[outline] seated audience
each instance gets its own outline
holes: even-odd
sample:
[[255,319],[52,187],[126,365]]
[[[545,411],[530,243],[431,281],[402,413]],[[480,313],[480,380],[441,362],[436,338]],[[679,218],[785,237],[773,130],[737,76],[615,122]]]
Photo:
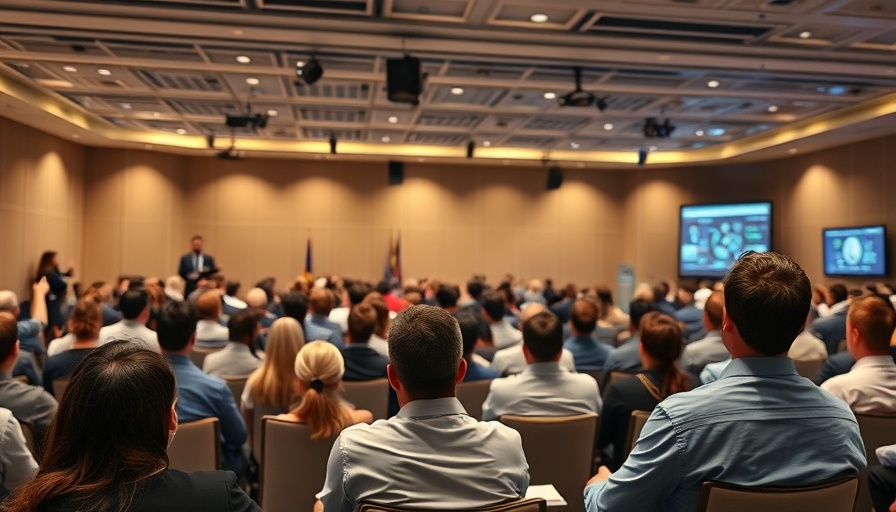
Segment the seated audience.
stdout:
[[325,439],[334,437],[342,431],[345,427],[359,423],[370,423],[373,419],[370,411],[353,409],[342,399],[340,392],[344,367],[342,355],[333,344],[322,341],[312,341],[302,347],[295,360],[295,376],[301,400],[298,406],[286,414],[281,414],[278,418],[307,424],[311,431],[311,439]]
[[207,355],[203,363],[203,371],[211,375],[236,377],[249,375],[262,365],[262,361],[256,352],[255,345],[256,338],[260,329],[255,313],[246,310],[242,310],[230,317],[228,323],[229,341],[223,349]]
[[[574,284],[569,283],[563,288],[561,300],[551,305],[549,310],[557,316],[563,324],[569,322],[569,312],[574,302],[578,296],[578,292],[576,289]],[[505,302],[507,300],[505,295]]]
[[53,380],[66,380],[78,364],[92,351],[98,346],[97,340],[102,324],[102,312],[100,304],[88,297],[78,302],[72,310],[68,323],[68,329],[74,337],[74,342],[69,350],[49,357],[44,364],[42,377],[44,387],[49,394],[54,394],[53,387]]
[[689,343],[702,339],[706,333],[703,320],[703,312],[696,307],[694,296],[695,291],[694,286],[684,283],[680,283],[678,290],[678,299],[682,306],[675,313],[675,317],[682,325],[684,339],[685,343]]
[[517,329],[512,326],[505,316],[504,300],[500,295],[494,292],[487,292],[482,295],[482,317],[488,325],[491,335],[492,345],[499,350],[504,349],[519,344],[522,340],[522,333]]
[[53,396],[41,388],[23,383],[13,378],[11,373],[20,352],[17,336],[17,323],[15,318],[11,313],[4,311],[0,313],[0,407],[11,410],[16,419],[29,424],[34,432],[38,449],[42,446],[50,422],[56,411],[57,403]]
[[46,301],[46,296],[49,290],[49,285],[45,278],[32,284],[32,297],[30,309],[30,318],[19,320],[21,313],[17,296],[14,292],[7,290],[0,290],[0,312],[10,312],[17,321],[17,337],[21,346],[21,350],[40,355],[44,354],[46,350],[40,337],[41,333],[48,324],[48,313]]
[[[525,370],[528,366],[523,350],[522,343],[517,345],[503,350],[496,351],[489,367],[501,376],[507,376],[520,373]],[[526,320],[539,313],[548,310],[545,306],[539,303],[531,303],[524,308],[519,317],[520,327],[524,324]],[[564,347],[560,361],[560,366],[565,370],[569,372],[575,372],[575,362],[571,351]]]
[[855,413],[882,414],[896,414],[896,365],[889,353],[890,339],[896,327],[896,312],[890,304],[875,296],[853,299],[849,308],[846,321],[846,337],[848,349],[857,362],[848,373],[831,378],[821,384],[821,388],[846,402]]
[[178,398],[176,405],[177,416],[181,422],[188,422],[211,417],[218,417],[220,424],[224,468],[241,475],[244,463],[241,448],[247,437],[247,430],[227,383],[220,378],[206,374],[194,365],[190,358],[195,342],[197,321],[188,303],[184,302],[170,302],[160,309],[157,316],[157,331],[163,354],[173,369],[176,377]]
[[177,396],[174,373],[161,355],[126,342],[113,342],[99,348],[88,356],[73,374],[57,414],[52,423],[40,467],[33,477],[20,485],[14,494],[2,505],[2,510],[20,512],[90,510],[165,511],[253,511],[259,509],[240,488],[234,474],[224,471],[188,473],[167,469],[168,461],[166,450],[178,428],[178,416],[175,411]]
[[647,312],[640,321],[639,330],[640,336],[639,351],[644,371],[637,374],[637,378],[617,379],[610,383],[604,393],[604,402],[600,414],[600,427],[598,450],[602,452],[605,464],[615,471],[622,464],[630,417],[633,411],[651,411],[670,395],[695,388],[696,379],[678,368],[677,360],[682,353],[683,345],[681,328],[674,318],[659,312]]
[[0,469],[0,500],[10,492],[14,491],[17,486],[31,476],[38,466],[27,446],[21,425],[9,409],[0,408]]
[[596,341],[592,336],[597,324],[599,311],[598,306],[594,301],[587,299],[578,299],[573,305],[570,312],[570,325],[573,336],[565,340],[564,347],[572,353],[577,371],[584,371],[593,370],[598,371],[603,370],[606,360],[613,347],[609,344]]
[[876,448],[875,453],[881,465],[871,469],[868,476],[868,480],[869,488],[874,508],[876,512],[890,512],[896,509],[896,444]]
[[629,315],[625,314],[620,308],[614,305],[612,292],[609,287],[602,285],[595,287],[594,291],[596,295],[599,305],[598,325],[601,327],[608,327],[613,328],[618,331],[627,328],[630,322]]
[[309,315],[305,317],[305,322],[304,326],[306,339],[310,341],[317,340],[323,340],[334,344],[340,349],[344,347],[344,342],[342,329],[336,324],[332,322],[327,318],[332,308],[332,297],[331,292],[325,289],[314,287],[309,294]]
[[528,366],[522,373],[508,377],[492,380],[489,393],[482,405],[482,417],[485,421],[496,419],[505,414],[532,416],[564,416],[599,412],[601,400],[597,382],[589,375],[568,372],[561,368],[559,363],[563,346],[562,324],[556,316],[547,310],[530,317],[523,325],[523,350]]
[[812,484],[856,475],[866,464],[862,439],[854,415],[845,404],[797,374],[792,361],[785,354],[806,322],[811,296],[810,283],[804,271],[788,257],[774,252],[759,253],[747,252],[737,261],[724,279],[725,307],[721,332],[733,359],[716,382],[667,398],[654,409],[629,457],[615,474],[603,465],[584,490],[587,511],[660,510],[690,512],[696,509],[702,482],[712,480],[748,486],[795,486]]
[[369,285],[359,280],[348,285],[343,294],[342,302],[339,307],[333,308],[328,315],[328,319],[340,326],[343,332],[348,332],[348,317],[351,307],[362,302],[371,290]]
[[[835,376],[847,373],[855,365],[856,361],[852,354],[848,350],[843,352],[839,352],[828,357],[819,373],[817,381],[820,384]],[[896,363],[896,344],[891,344],[888,349],[888,353]]]
[[388,357],[388,334],[391,323],[391,314],[386,303],[377,292],[371,292],[365,297],[364,301],[374,307],[377,315],[377,322],[373,333],[368,341],[368,345],[382,355]]
[[177,275],[174,275],[169,277],[165,280],[164,293],[170,300],[179,301],[185,300],[184,293],[186,284],[183,278]]
[[611,350],[606,360],[603,371],[603,379],[601,383],[602,388],[605,389],[611,371],[619,371],[633,374],[642,371],[642,365],[640,353],[639,324],[644,315],[656,309],[653,300],[653,293],[648,288],[649,294],[644,298],[637,298],[630,303],[629,312],[629,327],[630,337]]
[[849,298],[847,288],[841,284],[835,284],[829,287],[830,299],[832,303],[825,314],[820,318],[815,320],[811,325],[810,332],[818,337],[825,343],[829,356],[838,352],[840,342],[846,338],[846,316],[849,306]]
[[377,313],[373,306],[365,302],[352,306],[348,319],[348,330],[346,338],[346,345],[342,352],[344,360],[345,371],[342,377],[346,381],[363,381],[383,378],[387,377],[386,368],[389,363],[389,358],[380,354],[368,345],[377,323]]
[[325,512],[354,511],[362,500],[403,507],[453,510],[494,504],[523,497],[529,485],[528,469],[519,433],[497,422],[480,422],[469,416],[455,396],[455,385],[463,379],[466,367],[462,357],[462,343],[457,321],[441,308],[419,305],[407,309],[397,316],[390,331],[390,352],[389,381],[397,393],[401,407],[397,416],[368,425],[358,425],[345,429],[334,443],[328,463],[326,481],[318,497],[321,501],[316,508]]
[[461,311],[456,316],[461,332],[463,347],[463,357],[467,364],[467,370],[463,380],[464,382],[468,382],[494,379],[499,376],[498,372],[488,366],[486,361],[482,362],[482,358],[477,356],[473,351],[479,338],[480,327],[478,319],[470,311]]
[[113,308],[114,289],[112,285],[103,281],[99,281],[91,284],[89,288],[84,293],[80,300],[91,298],[101,306],[101,310],[102,326],[109,326],[121,320],[122,316],[120,312]]
[[827,349],[823,341],[805,329],[796,338],[788,353],[788,357],[795,361],[813,361],[824,360],[828,358]]
[[149,293],[144,289],[128,289],[119,297],[119,306],[123,319],[115,324],[101,328],[98,338],[99,344],[103,344],[117,340],[123,340],[138,343],[144,348],[157,352],[161,351],[158,341],[156,332],[146,327],[150,312],[149,303]]
[[215,290],[209,290],[200,294],[195,301],[195,310],[199,319],[196,326],[196,347],[206,349],[219,349],[225,347],[229,339],[229,332],[228,328],[220,324],[222,306],[220,293]]
[[237,297],[238,292],[241,285],[240,281],[226,281],[224,287],[224,293],[221,298],[222,300],[222,317],[229,317],[248,307],[247,303]]
[[[247,292],[246,297],[247,309],[255,313],[258,320],[264,329],[269,328],[277,318],[270,310],[274,304],[270,300],[273,293],[272,289],[270,293],[263,288],[257,286]],[[273,286],[269,281],[268,286]]]
[[702,339],[692,342],[685,347],[680,360],[681,367],[694,376],[698,376],[707,364],[729,359],[730,355],[724,344],[720,331],[724,306],[723,292],[711,292],[704,305],[703,315],[703,323],[706,334]]

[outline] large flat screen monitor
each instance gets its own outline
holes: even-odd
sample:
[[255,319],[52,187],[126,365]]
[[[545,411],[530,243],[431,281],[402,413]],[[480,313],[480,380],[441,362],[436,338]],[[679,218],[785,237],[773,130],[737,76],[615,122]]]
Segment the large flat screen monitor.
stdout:
[[823,246],[824,272],[826,276],[883,276],[887,275],[886,238],[886,227],[882,225],[865,226],[823,229]]
[[768,201],[757,202],[696,205],[685,205],[681,207],[680,220],[679,275],[685,277],[721,278],[725,275],[739,256],[746,251],[766,252],[771,250],[772,232],[772,204]]

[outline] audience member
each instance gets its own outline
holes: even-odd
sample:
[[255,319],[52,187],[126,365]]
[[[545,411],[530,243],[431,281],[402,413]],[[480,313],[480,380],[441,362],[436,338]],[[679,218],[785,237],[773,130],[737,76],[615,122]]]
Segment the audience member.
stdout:
[[260,327],[255,313],[247,310],[242,310],[230,317],[228,323],[229,341],[223,349],[207,355],[203,363],[203,371],[211,375],[238,377],[250,375],[262,365],[262,361],[256,352],[255,343]]
[[522,340],[522,333],[517,329],[513,327],[505,317],[504,299],[495,292],[487,292],[482,295],[481,307],[482,317],[488,325],[491,335],[492,345],[499,350],[504,349],[519,344]]
[[175,434],[178,424],[175,402],[178,397],[171,368],[160,355],[126,342],[113,342],[99,348],[86,358],[73,375],[57,414],[50,427],[47,446],[40,467],[34,476],[20,486],[10,500],[5,501],[1,510],[21,512],[91,510],[142,512],[147,511],[254,511],[260,509],[241,490],[234,474],[222,471],[189,474],[169,469],[166,448]]
[[576,289],[574,284],[569,283],[563,288],[561,299],[550,306],[549,310],[557,316],[561,323],[565,323],[569,321],[569,313],[572,305],[578,296],[578,292]]
[[707,364],[729,359],[730,355],[724,343],[720,332],[722,321],[724,305],[723,292],[711,292],[704,305],[703,314],[703,323],[706,334],[703,338],[687,345],[681,355],[681,367],[696,378]]
[[0,408],[0,466],[3,470],[0,474],[0,499],[15,490],[17,486],[31,476],[38,466],[27,446],[21,425],[9,409]]
[[607,357],[603,370],[602,389],[605,389],[610,373],[614,371],[619,371],[633,374],[642,371],[642,365],[640,353],[639,324],[644,315],[652,311],[656,311],[653,299],[653,293],[651,290],[648,298],[637,298],[630,303],[629,310],[629,329],[630,337],[611,350]]
[[889,353],[890,341],[896,327],[896,312],[890,304],[875,296],[853,299],[849,308],[846,321],[846,338],[849,351],[857,361],[848,373],[831,378],[821,384],[821,388],[846,402],[855,413],[872,414],[891,414],[896,412],[896,365]]
[[334,344],[340,349],[344,347],[343,331],[339,326],[328,319],[329,312],[332,308],[332,296],[330,291],[322,288],[313,288],[310,293],[309,298],[309,315],[306,317],[304,327],[306,339],[310,341],[317,340],[323,340]]
[[348,331],[348,317],[351,307],[362,302],[372,289],[368,284],[360,281],[356,281],[348,285],[344,291],[341,306],[331,310],[328,316],[329,320],[339,325],[344,333]]
[[[502,350],[496,352],[490,366],[491,369],[498,373],[498,376],[507,376],[520,373],[525,370],[528,366],[523,350],[522,343],[518,345]],[[539,303],[529,303],[520,314],[519,322],[521,327],[529,318],[539,313],[548,310],[545,306]],[[571,351],[564,348],[561,355],[560,364],[561,368],[569,372],[575,372],[575,362]]]
[[325,512],[354,511],[362,500],[403,507],[457,509],[488,505],[523,497],[528,487],[528,468],[518,432],[496,422],[480,422],[469,416],[455,396],[455,387],[463,378],[467,366],[462,358],[462,342],[457,321],[448,313],[436,307],[420,305],[406,309],[396,317],[389,334],[391,362],[388,372],[390,383],[397,393],[401,407],[397,416],[368,425],[358,425],[345,429],[333,444],[323,489],[318,495]]
[[391,313],[382,297],[376,292],[371,292],[365,297],[364,302],[368,303],[375,309],[377,316],[377,321],[375,329],[368,342],[368,345],[382,355],[388,357],[388,343],[387,339],[389,330],[391,323]]
[[179,301],[185,300],[184,291],[185,293],[185,283],[184,279],[177,275],[166,278],[165,282],[164,293],[170,300]]
[[[39,355],[44,354],[46,350],[40,336],[48,321],[47,307],[45,298],[49,290],[49,285],[45,278],[32,284],[32,297],[30,309],[30,318],[23,320],[17,320],[17,336],[22,350]],[[21,312],[17,296],[14,292],[7,290],[0,290],[0,312],[10,312],[14,318],[19,319]]]
[[47,251],[42,254],[37,267],[34,280],[36,283],[46,278],[49,288],[45,297],[48,332],[52,333],[53,337],[59,337],[66,322],[66,318],[63,312],[63,307],[66,302],[66,297],[68,286],[66,278],[74,276],[74,265],[70,264],[68,270],[64,273],[60,271],[57,252],[53,251]]
[[195,309],[198,319],[196,330],[196,347],[206,349],[219,349],[224,347],[227,343],[229,339],[229,333],[228,328],[220,324],[221,313],[222,309],[220,292],[213,290],[209,290],[199,295],[195,302]]
[[74,342],[70,349],[48,358],[44,364],[42,377],[44,387],[49,394],[54,394],[53,385],[53,380],[65,380],[82,360],[99,345],[97,341],[102,324],[102,313],[101,306],[93,300],[88,298],[80,301],[75,305],[68,322],[68,329],[74,337]]
[[120,312],[114,309],[112,304],[115,290],[111,284],[101,281],[91,283],[91,286],[86,290],[81,298],[82,300],[87,299],[93,300],[101,306],[101,316],[102,322],[101,326],[109,326],[121,320],[122,316]]
[[468,382],[493,379],[499,376],[498,372],[487,366],[487,361],[483,362],[481,357],[476,356],[474,352],[479,336],[480,328],[478,319],[470,311],[461,311],[456,316],[461,331],[463,347],[463,357],[467,365],[467,369],[463,381]]
[[824,342],[807,330],[803,330],[796,338],[788,353],[788,357],[795,361],[813,361],[824,360],[828,358],[827,349]]
[[875,453],[881,465],[871,469],[868,476],[868,483],[871,496],[875,511],[880,512],[890,512],[896,509],[896,444],[876,448]]
[[685,343],[690,343],[702,339],[706,333],[703,320],[703,313],[696,306],[694,302],[694,296],[695,290],[692,285],[685,283],[680,283],[678,290],[678,299],[682,305],[675,313],[675,317],[682,325],[684,339]]
[[238,298],[238,292],[241,285],[240,281],[226,281],[224,285],[224,293],[221,298],[222,302],[222,317],[226,317],[228,318],[240,311],[248,308],[248,304],[242,300]]
[[119,299],[119,306],[123,319],[115,324],[101,328],[99,332],[98,340],[101,345],[111,341],[120,340],[130,341],[138,344],[144,348],[157,352],[161,352],[156,332],[146,327],[150,313],[148,292],[144,289],[129,289],[122,294]]
[[806,274],[792,259],[774,252],[758,253],[747,252],[737,261],[724,280],[725,307],[721,333],[733,359],[717,382],[670,396],[654,409],[629,457],[615,474],[603,465],[584,490],[587,511],[642,510],[692,511],[696,508],[702,481],[712,480],[750,486],[788,486],[803,485],[856,475],[866,464],[862,440],[855,417],[845,404],[798,375],[786,352],[805,324],[812,292]]
[[[835,376],[847,373],[855,365],[856,361],[852,354],[848,351],[839,352],[828,357],[818,375],[817,382],[820,384]],[[892,344],[887,351],[896,363],[896,344]]]
[[830,300],[832,301],[827,313],[821,318],[815,320],[811,326],[810,331],[818,337],[825,343],[829,355],[837,353],[839,349],[840,342],[846,338],[846,317],[849,306],[848,292],[845,286],[841,284],[835,284],[829,287]]
[[269,294],[265,289],[258,287],[254,287],[247,292],[246,296],[247,310],[254,312],[258,321],[264,329],[269,328],[277,318],[275,315],[270,312],[270,305]]
[[670,395],[695,388],[696,378],[686,374],[678,368],[677,361],[683,350],[682,333],[680,326],[672,317],[658,312],[648,312],[641,318],[639,328],[640,337],[639,352],[644,370],[637,374],[637,378],[616,379],[609,384],[604,393],[604,402],[601,411],[598,450],[602,452],[605,464],[613,470],[617,470],[624,460],[623,456],[630,418],[633,411],[651,411]]
[[590,375],[567,372],[561,368],[559,362],[563,346],[562,324],[556,316],[547,310],[530,317],[523,325],[523,350],[528,366],[521,374],[493,380],[488,394],[482,406],[482,419],[488,421],[506,414],[532,416],[563,416],[599,412],[601,401],[597,383]]
[[383,378],[387,377],[386,367],[389,363],[389,358],[379,353],[368,345],[377,323],[377,314],[372,304],[362,302],[352,307],[348,319],[348,331],[346,339],[346,345],[342,352],[344,360],[345,371],[342,377],[345,381],[363,381]]
[[629,315],[625,314],[620,308],[614,305],[612,292],[609,287],[601,285],[594,288],[599,307],[598,323],[600,327],[610,327],[619,330],[625,329],[630,323]]
[[570,312],[570,324],[573,336],[565,340],[564,347],[572,353],[577,371],[602,371],[607,358],[613,347],[608,344],[596,341],[592,336],[597,324],[599,311],[598,306],[595,302],[589,299],[578,299],[573,305]]

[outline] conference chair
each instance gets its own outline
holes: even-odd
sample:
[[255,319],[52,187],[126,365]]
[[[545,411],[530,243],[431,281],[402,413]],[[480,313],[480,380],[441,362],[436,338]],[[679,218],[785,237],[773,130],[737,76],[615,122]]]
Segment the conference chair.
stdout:
[[61,401],[69,381],[69,378],[63,379],[56,379],[52,381],[53,393],[55,398],[57,402]]
[[221,452],[220,427],[218,418],[205,418],[196,421],[180,423],[175,436],[167,451],[171,468],[186,472],[203,471],[213,471],[219,469],[221,465]]
[[622,371],[614,371],[609,372],[606,376],[604,384],[600,389],[600,392],[602,396],[609,387],[611,383],[615,380],[630,378],[634,376],[634,374]]
[[190,354],[190,359],[198,368],[202,369],[206,356],[219,350],[222,348],[208,349],[210,348],[202,348],[194,346],[192,351]]
[[333,438],[314,440],[310,439],[310,428],[306,425],[267,416],[262,419],[261,441],[262,449],[262,459],[260,463],[259,506],[267,512],[311,511],[316,501],[315,494],[322,489],[325,480],[328,457],[334,442]]
[[764,511],[811,512],[850,512],[853,508],[858,487],[858,477],[854,477],[800,487],[748,487],[725,483],[708,481],[703,483],[698,512],[747,512]]
[[[547,512],[547,508],[546,501],[542,498],[531,498],[529,499],[522,499],[485,507],[457,509],[460,512]],[[362,502],[356,512],[408,512],[416,510],[419,511],[419,508],[405,508],[366,502]]]
[[274,416],[288,412],[288,410],[269,404],[256,403],[253,412],[253,422],[252,449],[256,462],[261,463],[263,458],[262,449],[262,421],[265,416]]
[[249,375],[244,376],[224,376],[222,377],[225,381],[230,389],[238,408],[241,402],[241,396]]
[[866,414],[856,414],[856,415],[865,449],[867,462],[867,468],[859,472],[859,490],[855,508],[856,512],[867,512],[873,508],[867,479],[869,470],[881,464],[874,451],[879,447],[896,443],[896,415],[890,415],[886,416]]
[[457,385],[456,391],[456,395],[458,399],[464,407],[468,414],[478,420],[482,421],[482,405],[489,392],[491,380],[481,380],[470,382],[462,382]]
[[40,461],[34,430],[29,423],[19,420],[19,422],[25,441],[26,446],[29,450],[36,461]]
[[796,370],[798,374],[811,380],[816,383],[821,369],[826,361],[825,359],[817,359],[819,360],[793,361]]
[[627,458],[630,453],[633,449],[645,424],[651,413],[651,411],[645,411],[635,410],[637,411],[632,411],[628,427],[628,431],[626,440],[626,444],[624,448],[624,458]]
[[523,448],[530,467],[530,484],[552,484],[569,505],[566,509],[571,512],[584,512],[584,503],[582,496],[584,484],[592,475],[593,456],[598,425],[598,414],[591,413],[571,416],[545,417],[505,415],[498,418],[502,423],[518,431],[521,435]]
[[373,416],[373,420],[384,419],[388,418],[389,383],[387,378],[383,378],[366,381],[343,381],[343,396],[345,400],[352,404],[358,409],[365,409],[370,411]]

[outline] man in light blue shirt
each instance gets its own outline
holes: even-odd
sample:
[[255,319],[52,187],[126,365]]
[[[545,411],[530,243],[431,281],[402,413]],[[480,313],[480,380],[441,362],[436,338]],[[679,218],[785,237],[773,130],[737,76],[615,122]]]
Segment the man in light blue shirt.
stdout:
[[602,370],[609,354],[613,347],[607,343],[599,342],[593,338],[592,334],[596,329],[599,312],[597,304],[589,299],[578,299],[574,303],[570,312],[570,319],[569,323],[572,329],[572,337],[565,340],[564,347],[572,353],[577,371]]
[[585,502],[588,512],[625,510],[687,512],[695,511],[702,481],[713,480],[749,486],[790,486],[805,485],[855,475],[867,464],[856,418],[845,404],[798,375],[786,353],[797,334],[804,328],[812,292],[804,271],[788,257],[772,252],[759,254],[748,252],[738,261],[725,279],[725,306],[721,332],[733,359],[717,381],[686,393],[677,393],[655,407],[628,459],[615,474],[603,466],[585,488]]

